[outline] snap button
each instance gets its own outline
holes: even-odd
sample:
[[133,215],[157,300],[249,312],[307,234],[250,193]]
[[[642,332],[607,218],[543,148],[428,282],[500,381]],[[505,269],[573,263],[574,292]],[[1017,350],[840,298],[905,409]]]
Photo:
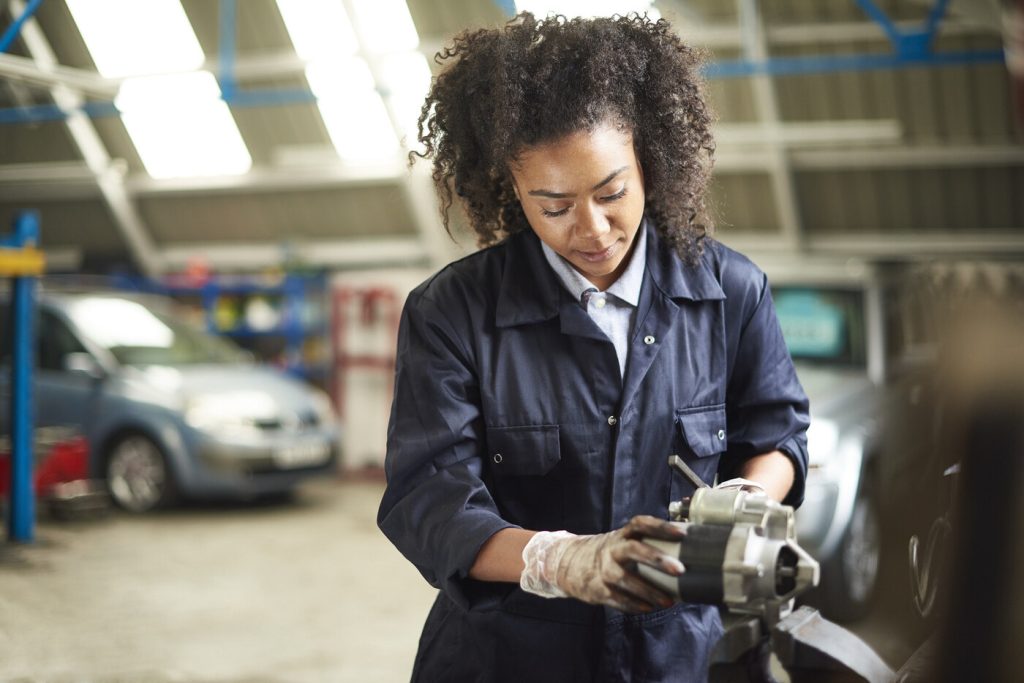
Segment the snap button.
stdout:
[[724,430],[720,429],[717,433],[717,437],[720,441],[725,439],[726,434]]
[[502,462],[503,458],[502,454],[496,452],[493,456],[493,460],[495,464],[499,464]]
[[617,418],[613,415],[607,418],[607,421],[610,426],[615,426],[618,422]]
[[643,340],[645,344],[649,345],[653,344],[656,341],[654,337],[650,335],[646,335]]

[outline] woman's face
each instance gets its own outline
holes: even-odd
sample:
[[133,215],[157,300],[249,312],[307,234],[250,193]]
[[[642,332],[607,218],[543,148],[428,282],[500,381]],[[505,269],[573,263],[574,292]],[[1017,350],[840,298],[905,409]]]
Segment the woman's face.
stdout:
[[554,141],[526,148],[510,166],[515,190],[530,225],[539,238],[602,291],[615,282],[625,268],[642,218],[645,202],[643,175],[634,148],[632,134],[608,123],[590,130],[580,131]]

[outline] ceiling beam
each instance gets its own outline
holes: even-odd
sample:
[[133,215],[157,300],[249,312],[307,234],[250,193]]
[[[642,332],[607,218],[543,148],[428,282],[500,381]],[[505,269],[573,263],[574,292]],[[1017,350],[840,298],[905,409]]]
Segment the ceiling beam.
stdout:
[[[764,137],[768,145],[765,151],[777,219],[783,239],[796,249],[802,248],[803,238],[803,222],[788,152],[782,136],[782,120],[774,81],[769,75],[759,74],[750,78],[754,99],[754,107],[764,131]],[[767,38],[762,13],[756,0],[737,0],[737,9],[743,41],[743,57],[754,62],[762,62],[768,58]]]
[[213,193],[226,194],[269,191],[281,191],[326,188],[359,188],[400,182],[406,172],[400,162],[392,164],[356,165],[338,163],[298,167],[282,166],[254,166],[247,173],[233,176],[220,176],[155,179],[145,174],[134,174],[126,179],[125,186],[131,196]]
[[180,270],[197,260],[205,263],[215,270],[228,271],[243,271],[264,268],[270,263],[279,263],[286,260],[314,266],[352,269],[391,266],[425,265],[429,260],[421,242],[415,238],[391,238],[371,240],[359,239],[324,241],[291,241],[287,243],[216,243],[180,244],[165,246],[162,253],[167,266],[173,270]]
[[[962,231],[943,232],[899,233],[874,229],[852,230],[844,235],[805,236],[806,252],[820,255],[842,256],[876,260],[897,258],[909,260],[930,259],[938,257],[956,257],[985,256],[990,258],[994,255],[1017,256],[1024,253],[1024,232],[1017,228],[981,231],[966,228]],[[749,255],[791,253],[785,242],[777,236],[746,233],[719,234],[715,238]]]
[[802,170],[827,170],[900,168],[904,169],[1018,166],[1024,164],[1024,147],[1008,144],[1004,146],[986,145],[920,146],[922,147],[898,146],[882,148],[809,149],[793,150],[792,157],[795,165]]
[[0,76],[10,80],[25,83],[31,85],[48,87],[56,85],[63,85],[82,93],[99,96],[111,99],[116,96],[120,85],[118,81],[104,78],[94,71],[63,66],[55,65],[50,69],[44,69],[33,59],[0,52]]
[[[401,183],[409,172],[397,160],[395,164],[356,168],[340,163],[303,166],[255,166],[249,173],[237,176],[173,179],[154,179],[144,174],[129,175],[122,182],[130,198],[171,194],[225,194],[329,188],[347,189]],[[791,149],[789,162],[793,171],[836,170],[977,168],[1024,166],[1024,147],[983,145],[912,147],[894,145],[886,146]],[[94,174],[86,164],[78,162],[51,162],[44,163],[0,165],[0,201],[64,200],[102,197]],[[714,169],[718,174],[769,172],[773,162],[772,153],[759,144],[735,145],[722,144],[716,149]],[[436,205],[429,205],[425,211],[436,215]]]

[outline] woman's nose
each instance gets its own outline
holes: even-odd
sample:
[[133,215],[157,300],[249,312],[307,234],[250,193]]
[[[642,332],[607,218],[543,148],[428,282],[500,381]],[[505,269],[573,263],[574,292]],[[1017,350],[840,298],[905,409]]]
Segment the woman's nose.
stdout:
[[577,211],[576,233],[580,237],[590,238],[602,236],[610,231],[610,222],[604,212],[599,207],[587,206],[581,211]]

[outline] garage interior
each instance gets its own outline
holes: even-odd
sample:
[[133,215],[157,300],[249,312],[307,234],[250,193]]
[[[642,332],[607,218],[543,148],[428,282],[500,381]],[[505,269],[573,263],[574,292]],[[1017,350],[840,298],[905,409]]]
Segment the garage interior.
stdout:
[[[978,680],[1019,680],[1011,644],[1023,642],[1024,592],[1008,578],[1024,566],[1024,512],[1012,488],[1023,481],[1021,429],[1024,366],[1024,4],[1018,0],[671,0],[604,2],[480,0],[0,0],[0,279],[0,484],[7,535],[0,543],[0,681],[395,681],[409,678],[420,632],[435,592],[377,529],[399,319],[407,293],[438,270],[477,249],[462,215],[446,235],[427,163],[407,164],[420,105],[438,66],[432,57],[465,28],[500,25],[521,10],[561,14],[650,12],[669,20],[689,44],[706,49],[707,95],[717,118],[711,201],[717,240],[747,255],[768,274],[784,332],[811,400],[811,483],[796,529],[822,567],[822,583],[808,601],[870,645],[895,672],[928,637],[949,627],[935,601],[969,625],[993,633]],[[228,416],[260,380],[295,398],[296,429],[324,440],[289,441],[289,424],[239,466],[224,455],[218,480],[182,473],[163,442],[109,423],[106,407],[133,402],[132,387],[102,405],[86,398],[123,367],[148,363],[122,354],[168,315],[213,341],[209,352],[246,365],[244,389],[227,369],[199,378],[208,401],[187,401],[182,420],[229,432]],[[128,379],[154,393],[177,391],[186,380],[150,369]],[[993,610],[945,596],[974,578],[989,586]],[[59,337],[90,317],[113,351]],[[283,476],[240,492],[221,485],[237,469],[254,482],[267,467]],[[130,478],[148,452],[163,469],[151,479]],[[989,573],[970,574],[955,557],[991,558]],[[72,399],[52,399],[64,381],[76,385]],[[948,559],[948,575],[928,575]]]

